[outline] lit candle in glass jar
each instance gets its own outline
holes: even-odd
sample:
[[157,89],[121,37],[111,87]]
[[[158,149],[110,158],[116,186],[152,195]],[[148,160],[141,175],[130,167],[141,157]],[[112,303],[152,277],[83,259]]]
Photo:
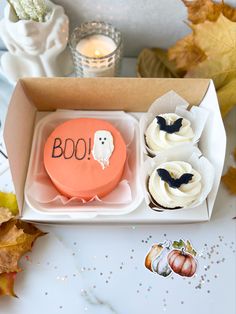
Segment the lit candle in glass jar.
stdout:
[[82,55],[93,58],[100,58],[108,55],[113,52],[116,48],[117,46],[114,41],[114,40],[107,36],[98,34],[96,35],[91,35],[84,38],[79,41],[76,47],[76,50],[82,54]]
[[82,77],[110,77],[116,75],[120,63],[122,48],[121,34],[112,25],[101,22],[92,22],[83,24],[73,32],[70,41],[70,47],[72,52],[77,76]]

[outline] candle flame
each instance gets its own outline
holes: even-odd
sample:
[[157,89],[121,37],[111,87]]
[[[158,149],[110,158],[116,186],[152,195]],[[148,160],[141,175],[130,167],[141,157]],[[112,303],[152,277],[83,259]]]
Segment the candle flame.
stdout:
[[95,57],[101,57],[102,56],[100,51],[97,49],[96,49],[94,53],[95,55]]

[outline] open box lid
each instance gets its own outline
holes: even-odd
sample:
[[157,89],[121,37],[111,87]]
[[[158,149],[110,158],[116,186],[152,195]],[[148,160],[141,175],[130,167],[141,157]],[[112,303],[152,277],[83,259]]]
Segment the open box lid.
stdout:
[[[216,95],[213,83],[207,79],[176,79],[105,78],[26,78],[19,80],[16,86],[11,99],[5,124],[4,137],[7,149],[12,176],[20,211],[22,210],[24,203],[24,186],[27,172],[36,115],[37,111],[52,111],[58,109],[113,110],[121,110],[133,112],[139,112],[146,111],[154,100],[169,91],[173,90],[185,99],[192,105],[198,105],[200,104],[214,113],[210,115],[210,120],[202,135],[208,138],[200,148],[201,149],[209,152],[206,157],[212,162],[216,170],[221,173],[223,167],[225,148],[225,133],[219,109]],[[210,218],[219,183],[219,179],[214,182],[213,190],[208,200],[208,213]],[[208,148],[209,144],[217,149],[220,144],[221,150],[216,151]]]

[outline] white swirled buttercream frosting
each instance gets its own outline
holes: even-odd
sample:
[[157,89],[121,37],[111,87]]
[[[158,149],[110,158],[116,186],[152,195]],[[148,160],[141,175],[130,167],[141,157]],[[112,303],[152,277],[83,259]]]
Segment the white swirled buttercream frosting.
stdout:
[[[202,187],[201,180],[201,175],[195,170],[192,167],[189,163],[181,161],[169,161],[171,162],[166,162],[157,167],[152,173],[149,179],[148,186],[149,192],[154,200],[160,205],[167,208],[184,207],[188,207],[197,200],[200,195]],[[182,184],[177,188],[170,187],[170,185],[162,179],[158,173],[157,169],[164,169],[168,171],[172,178],[179,179],[183,174],[188,173],[193,175],[190,181],[186,184]]]
[[155,118],[148,127],[145,133],[146,144],[152,151],[157,152],[161,151],[182,143],[191,142],[194,136],[194,133],[192,129],[190,121],[186,119],[181,117],[174,113],[167,113],[165,114],[160,114],[159,116],[165,119],[167,125],[171,125],[178,119],[182,118],[182,124],[179,131],[173,133],[169,133],[163,130],[161,130],[156,117]]

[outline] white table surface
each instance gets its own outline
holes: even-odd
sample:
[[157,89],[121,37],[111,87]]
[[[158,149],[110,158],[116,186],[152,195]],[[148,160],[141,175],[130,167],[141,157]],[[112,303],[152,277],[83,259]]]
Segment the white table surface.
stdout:
[[[236,257],[235,248],[236,244],[235,211],[236,199],[230,195],[221,184],[211,221],[206,223],[174,225],[155,225],[97,226],[93,225],[55,226],[39,226],[49,234],[41,238],[34,245],[33,252],[22,258],[21,265],[24,271],[17,275],[15,291],[19,298],[0,297],[0,314],[29,314],[55,313],[77,314],[88,313],[95,314],[118,313],[122,314],[157,313],[169,313],[234,314],[236,310],[235,298],[236,292],[236,272],[235,267]],[[196,276],[186,279],[176,275],[165,278],[155,275],[144,268],[144,258],[153,243],[161,242],[166,239],[177,240],[181,238],[191,240],[198,253],[198,268]],[[235,131],[236,109],[225,120],[228,139],[225,169],[234,162],[231,152],[236,145]],[[0,117],[3,122],[12,89],[0,76]],[[13,190],[9,168],[0,175],[0,190],[9,191]],[[124,59],[122,72],[123,76],[135,76],[135,59]]]

